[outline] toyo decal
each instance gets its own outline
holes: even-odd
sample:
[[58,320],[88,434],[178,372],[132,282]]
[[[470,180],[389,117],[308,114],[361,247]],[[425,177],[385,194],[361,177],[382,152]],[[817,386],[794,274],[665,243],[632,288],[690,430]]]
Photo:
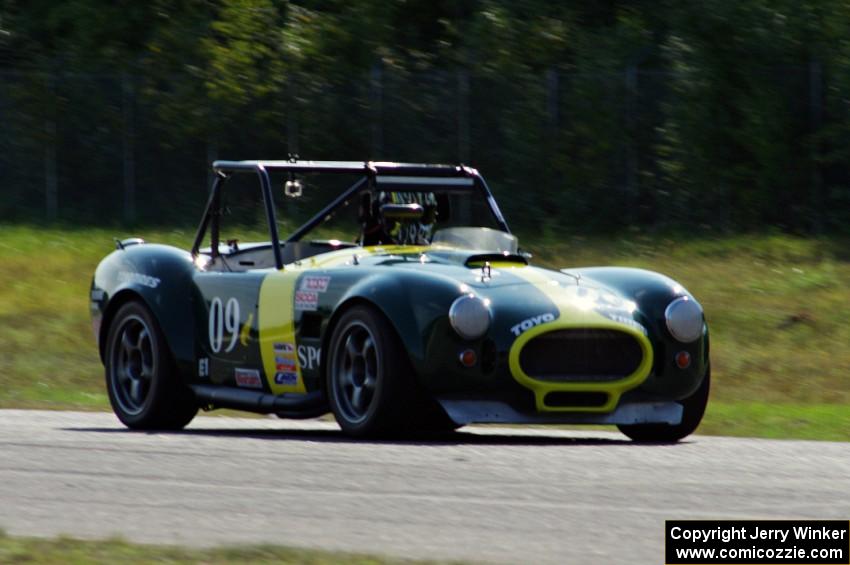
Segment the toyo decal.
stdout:
[[302,346],[298,346],[298,357],[299,363],[302,368],[311,369],[318,368],[321,355],[321,349],[311,346]]
[[256,388],[262,388],[262,386],[259,371],[255,369],[237,368],[234,370],[236,383],[239,387]]
[[556,315],[552,313],[544,313],[527,319],[511,327],[511,331],[515,337],[536,326],[545,323],[555,321]]
[[327,289],[331,280],[331,276],[305,276],[302,280],[302,282],[300,286],[302,291],[325,292]]

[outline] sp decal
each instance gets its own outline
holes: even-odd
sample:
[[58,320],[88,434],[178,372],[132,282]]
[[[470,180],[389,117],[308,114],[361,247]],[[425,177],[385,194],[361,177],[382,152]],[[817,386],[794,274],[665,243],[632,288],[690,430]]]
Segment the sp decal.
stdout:
[[518,336],[530,329],[536,326],[545,323],[555,321],[555,315],[551,313],[545,313],[526,319],[510,328],[514,336]]
[[298,353],[299,365],[303,368],[311,370],[318,367],[319,365],[321,353],[321,349],[311,346],[298,346]]

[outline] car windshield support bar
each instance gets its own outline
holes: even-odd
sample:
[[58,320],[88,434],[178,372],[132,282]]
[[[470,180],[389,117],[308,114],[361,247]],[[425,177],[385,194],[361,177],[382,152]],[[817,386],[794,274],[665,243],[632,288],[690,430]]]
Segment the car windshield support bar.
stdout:
[[511,233],[506,221],[489,187],[483,177],[474,170],[464,167],[477,181],[487,200],[490,209],[501,229],[507,233]]
[[[198,228],[191,251],[193,258],[197,256],[203,241],[203,237],[210,224],[211,219],[220,207],[218,204],[219,201],[220,187],[228,178],[221,173],[216,173],[205,210]],[[215,241],[212,249],[213,257],[218,253],[217,241]],[[215,234],[216,239],[218,234],[216,229]]]
[[286,239],[286,243],[299,241],[304,235],[325,221],[327,216],[357,193],[363,190],[364,186],[370,181],[369,177],[362,177],[330,203],[301,226]]
[[211,247],[211,254],[214,259],[219,253],[219,223],[221,211],[221,203],[220,196],[223,184],[228,179],[228,173],[255,172],[259,178],[276,267],[280,270],[283,266],[282,254],[279,243],[279,237],[275,215],[274,202],[272,196],[270,179],[266,168],[262,162],[223,162],[217,161],[212,165],[216,174],[207,208],[198,230],[192,250],[192,255],[197,256],[205,233],[208,226],[210,227]]

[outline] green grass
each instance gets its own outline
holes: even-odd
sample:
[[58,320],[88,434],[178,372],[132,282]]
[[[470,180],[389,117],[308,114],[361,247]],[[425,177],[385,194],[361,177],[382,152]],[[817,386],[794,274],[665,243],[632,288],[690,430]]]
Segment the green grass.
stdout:
[[344,553],[297,549],[274,546],[242,546],[208,549],[191,549],[171,546],[134,544],[118,539],[99,541],[85,541],[69,538],[43,539],[6,536],[0,531],[0,563],[37,563],[46,565],[121,564],[138,564],[159,563],[175,565],[190,564],[221,565],[237,564],[326,565],[374,565],[428,563],[421,561],[413,561]]
[[[615,238],[522,238],[523,246],[534,253],[536,264],[553,267],[617,264],[662,271],[687,287],[704,305],[712,334],[713,389],[711,403],[701,433],[850,440],[850,261],[848,241],[775,235],[681,238],[632,234]],[[112,236],[140,235],[147,240],[189,246],[193,230],[137,230],[132,233],[94,229],[44,229],[22,226],[0,226],[0,314],[0,407],[64,408],[102,410],[108,408],[100,365],[89,320],[88,293],[91,276],[99,260],[113,249]]]

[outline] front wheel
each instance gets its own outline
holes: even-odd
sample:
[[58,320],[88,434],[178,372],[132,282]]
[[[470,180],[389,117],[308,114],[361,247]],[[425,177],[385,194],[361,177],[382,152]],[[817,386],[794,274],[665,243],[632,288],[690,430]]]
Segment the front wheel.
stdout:
[[682,420],[678,425],[650,424],[618,425],[618,429],[631,439],[637,442],[656,443],[672,443],[680,440],[694,432],[700,424],[706,409],[710,387],[710,367],[709,365],[700,387],[690,396],[678,402],[683,406]]
[[119,309],[110,326],[106,344],[105,367],[106,384],[110,402],[117,417],[127,426],[134,429],[181,429],[192,420],[197,412],[198,407],[193,394],[179,379],[169,350],[159,326],[148,309],[139,302],[128,302]]
[[400,432],[405,425],[405,410],[410,408],[412,372],[400,341],[393,328],[381,313],[370,307],[358,305],[345,312],[335,326],[330,341],[327,361],[326,384],[329,402],[336,420],[345,433],[354,436],[373,436]]

